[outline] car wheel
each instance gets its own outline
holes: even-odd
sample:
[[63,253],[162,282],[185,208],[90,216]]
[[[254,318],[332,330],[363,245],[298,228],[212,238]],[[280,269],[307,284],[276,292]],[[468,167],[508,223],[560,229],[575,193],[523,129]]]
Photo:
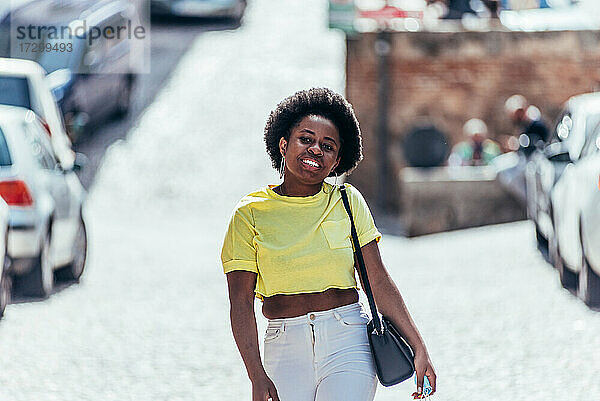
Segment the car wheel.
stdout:
[[535,184],[535,171],[528,162],[525,166],[525,186],[526,208],[527,218],[535,223],[536,221],[536,213]]
[[86,225],[82,217],[80,218],[80,222],[77,234],[73,246],[73,252],[74,258],[70,264],[56,271],[57,279],[69,281],[78,281],[84,270],[87,253],[87,243],[88,245]]
[[582,269],[579,275],[578,296],[585,304],[592,307],[596,307],[600,306],[600,276],[595,274],[584,255]]
[[246,6],[246,2],[242,1],[237,4],[237,5],[232,16],[233,20],[237,22],[240,22],[243,17]]
[[44,238],[40,252],[31,271],[20,278],[23,295],[46,298],[51,294],[54,284],[54,274],[50,251],[50,236],[49,233]]
[[124,83],[124,87],[118,99],[115,110],[115,115],[118,117],[124,117],[129,111],[133,86],[133,80],[131,76],[127,76]]
[[548,255],[550,264],[554,267],[558,266],[557,265],[557,261],[559,260],[560,256],[558,252],[558,244],[557,235],[555,232],[554,234],[548,245]]
[[8,304],[10,304],[12,292],[12,279],[8,273],[4,272],[0,278],[0,318],[2,318],[4,314],[6,308]]
[[548,241],[543,235],[540,231],[538,226],[536,223],[535,227],[536,245],[538,250],[547,260],[548,245]]
[[600,306],[600,277],[591,267],[585,255],[583,241],[583,237],[581,229],[581,219],[580,222],[580,237],[582,253],[582,266],[578,281],[578,296],[587,306],[594,307]]
[[557,270],[559,274],[560,282],[563,288],[573,291],[577,288],[578,281],[578,277],[577,273],[573,272],[566,267],[558,250],[556,252],[556,256],[554,261],[554,265]]

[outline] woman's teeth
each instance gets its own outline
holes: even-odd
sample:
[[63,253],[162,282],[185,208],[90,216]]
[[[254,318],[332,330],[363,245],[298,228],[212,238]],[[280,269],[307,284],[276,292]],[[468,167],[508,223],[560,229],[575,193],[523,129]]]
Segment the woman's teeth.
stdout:
[[319,164],[313,161],[308,159],[305,159],[301,161],[305,162],[304,163],[316,168],[320,167],[319,166]]

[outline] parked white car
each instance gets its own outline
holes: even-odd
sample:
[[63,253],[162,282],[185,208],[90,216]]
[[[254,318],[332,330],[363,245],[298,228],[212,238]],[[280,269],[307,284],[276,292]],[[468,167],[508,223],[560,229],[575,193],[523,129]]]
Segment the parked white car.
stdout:
[[[600,124],[598,124],[592,135],[588,137],[579,159],[568,165],[552,190],[551,196],[557,251],[555,263],[560,275],[562,284],[567,288],[575,289],[579,286],[585,302],[589,304],[600,299],[600,279],[598,275],[600,271],[600,232],[600,216],[598,212],[600,205],[600,199],[598,195],[600,191]],[[590,256],[595,263],[595,271],[591,269]]]
[[539,249],[543,251],[548,251],[550,261],[556,265],[556,242],[552,207],[556,206],[551,201],[551,193],[554,187],[568,165],[572,163],[577,163],[582,154],[584,147],[600,120],[600,93],[588,93],[571,97],[564,105],[551,132],[550,143],[545,148],[534,151],[530,156],[525,175],[527,192],[527,209],[529,218],[534,221],[537,244]]
[[12,280],[9,273],[10,259],[8,256],[8,235],[9,213],[9,208],[5,201],[0,197],[0,276],[0,319],[4,314],[6,306],[10,303],[12,292]]
[[10,214],[9,221],[8,252],[12,262],[10,272],[14,278],[13,285],[26,295],[45,297],[52,292],[54,281],[54,269],[63,278],[77,280],[83,272],[87,248],[87,237],[83,213],[83,204],[86,193],[74,171],[80,165],[76,159],[73,168],[64,168],[57,160],[48,136],[38,117],[29,109],[0,105],[0,194],[9,206]]
[[67,134],[61,112],[52,93],[53,88],[62,85],[65,78],[62,73],[58,72],[48,75],[40,65],[34,61],[8,58],[0,58],[0,104],[26,108],[35,112],[37,116],[41,118],[42,123],[50,136],[54,151],[62,166],[72,169],[75,157],[71,147],[71,142]]
[[[597,179],[597,190],[593,192],[587,201],[583,203],[581,218],[581,234],[584,258],[581,272],[579,273],[578,292],[579,297],[588,305],[600,306],[600,151],[596,151],[595,159],[595,163]],[[597,148],[600,149],[600,134],[597,140]]]

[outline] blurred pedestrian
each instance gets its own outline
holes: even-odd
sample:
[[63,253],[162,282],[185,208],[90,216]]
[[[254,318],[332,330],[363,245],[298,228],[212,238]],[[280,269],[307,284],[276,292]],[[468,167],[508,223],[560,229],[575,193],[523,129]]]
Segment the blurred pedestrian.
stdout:
[[[472,8],[473,0],[427,0],[427,4],[442,3],[447,7],[447,12],[440,18],[445,19],[462,19],[466,14],[475,16],[478,13]],[[486,6],[490,12],[490,16],[494,18],[498,17],[500,6],[499,0],[479,0],[482,4]]]
[[501,4],[500,0],[481,0],[485,6],[489,9],[491,18],[499,18],[499,16],[501,8]]
[[549,138],[549,131],[547,127],[541,120],[541,114],[537,106],[529,105],[525,97],[519,94],[515,94],[507,99],[505,103],[505,110],[512,123],[522,130],[522,134],[519,141],[522,148],[529,149],[526,153],[530,153],[534,148],[547,142]]
[[[283,179],[280,185],[268,185],[244,197],[234,209],[224,241],[221,257],[228,283],[232,332],[252,383],[253,401],[340,401],[368,401],[374,398],[377,381],[366,330],[368,319],[360,304],[354,270],[354,256],[350,238],[350,221],[342,203],[339,188],[324,181],[329,176],[338,176],[353,170],[362,158],[360,129],[351,105],[340,95],[325,88],[298,92],[282,101],[271,113],[265,128],[265,139],[268,155]],[[399,291],[383,265],[377,244],[381,236],[375,225],[367,204],[358,190],[345,184],[377,307],[397,325],[415,351],[415,365],[418,381],[415,397],[421,397],[425,375],[435,387],[436,376],[424,343],[407,310]],[[264,341],[264,366],[259,353],[257,327],[254,311],[254,296],[263,301],[262,314],[269,319]]]
[[443,3],[447,8],[447,12],[440,18],[445,19],[461,19],[465,14],[469,14],[476,15],[476,12],[472,8],[470,4],[470,0],[427,0],[427,4],[438,3]]
[[501,153],[499,145],[494,141],[488,138],[488,131],[486,123],[479,119],[474,118],[467,121],[463,127],[463,134],[467,139],[455,145],[449,158],[449,165],[456,166],[476,166],[487,165],[497,156]]

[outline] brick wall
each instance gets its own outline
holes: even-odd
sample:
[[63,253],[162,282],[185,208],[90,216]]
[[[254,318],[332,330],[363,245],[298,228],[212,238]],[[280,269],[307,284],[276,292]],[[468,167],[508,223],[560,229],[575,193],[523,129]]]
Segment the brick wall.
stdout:
[[559,32],[510,32],[506,31],[472,32],[458,31],[453,32],[399,32],[390,34],[391,49],[389,57],[390,85],[390,102],[388,120],[390,131],[389,159],[391,163],[390,182],[382,183],[376,180],[375,136],[377,116],[377,61],[374,49],[376,34],[363,34],[347,40],[347,80],[346,95],[355,108],[363,133],[365,159],[350,178],[363,192],[369,200],[374,201],[377,185],[388,185],[392,207],[398,209],[399,190],[397,186],[396,173],[404,164],[401,145],[403,137],[412,126],[420,121],[431,121],[449,136],[451,145],[461,140],[463,123],[470,118],[482,118],[488,125],[492,138],[517,132],[506,118],[503,108],[505,99],[516,93],[522,94],[531,102],[540,108],[545,119],[549,124],[560,110],[560,106],[569,96],[598,89],[600,82],[600,31]]

